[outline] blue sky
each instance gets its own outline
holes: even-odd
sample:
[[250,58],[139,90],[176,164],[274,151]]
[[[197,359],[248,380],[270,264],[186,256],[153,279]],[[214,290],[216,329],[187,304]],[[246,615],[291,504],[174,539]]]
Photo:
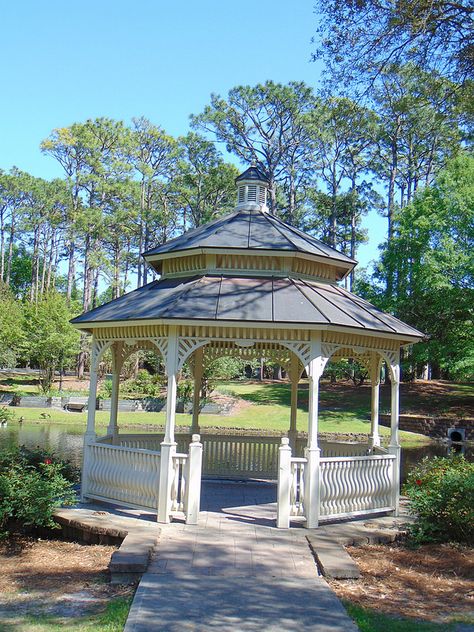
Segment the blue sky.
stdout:
[[[201,112],[212,92],[224,95],[234,85],[252,85],[269,79],[279,82],[302,80],[316,87],[320,72],[320,65],[310,62],[312,36],[316,21],[311,0],[296,0],[292,3],[281,0],[242,1],[235,3],[213,0],[164,2],[160,0],[109,1],[105,0],[70,2],[51,0],[43,2],[19,0],[0,6],[0,50],[2,62],[2,97],[0,101],[0,168],[7,169],[14,165],[37,176],[48,178],[63,175],[54,160],[41,154],[38,145],[53,129],[91,118],[103,116],[129,121],[133,116],[145,116],[173,135],[185,134],[189,128],[189,114]],[[386,220],[372,213],[365,221],[371,241],[361,248],[358,257],[362,266],[377,256],[377,246],[385,237]]]

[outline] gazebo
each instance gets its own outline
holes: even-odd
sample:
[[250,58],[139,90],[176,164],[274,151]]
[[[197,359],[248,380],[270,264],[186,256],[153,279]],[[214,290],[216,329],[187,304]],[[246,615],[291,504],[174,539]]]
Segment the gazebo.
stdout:
[[[398,512],[400,476],[399,411],[400,349],[421,339],[423,334],[339,286],[357,262],[272,215],[267,209],[268,179],[253,165],[237,178],[237,204],[234,212],[188,232],[142,255],[160,278],[72,320],[75,327],[92,334],[90,369],[90,390],[82,472],[82,497],[157,511],[157,521],[166,523],[179,513],[192,525],[198,521],[204,444],[204,473],[212,460],[226,462],[221,474],[261,475],[262,463],[272,463],[278,481],[277,526],[287,528],[293,516],[301,516],[309,529],[318,526],[319,521],[382,512]],[[244,358],[270,357],[289,370],[292,394],[288,436],[280,439],[264,437],[219,437],[212,439],[199,436],[199,396],[204,364],[227,353]],[[353,357],[371,372],[371,430],[367,444],[339,444],[318,441],[318,408],[319,380],[329,359]],[[166,425],[164,434],[133,435],[120,433],[117,422],[120,373],[125,358],[138,350],[151,350],[161,355],[167,375]],[[113,355],[113,372],[110,420],[106,436],[96,436],[95,417],[99,361],[108,348]],[[192,429],[188,436],[175,436],[175,414],[178,376],[186,360],[190,363],[195,383]],[[378,426],[381,362],[388,366],[391,383],[391,431],[388,449],[381,447]],[[308,441],[303,448],[296,432],[298,382],[304,369],[309,381]]]

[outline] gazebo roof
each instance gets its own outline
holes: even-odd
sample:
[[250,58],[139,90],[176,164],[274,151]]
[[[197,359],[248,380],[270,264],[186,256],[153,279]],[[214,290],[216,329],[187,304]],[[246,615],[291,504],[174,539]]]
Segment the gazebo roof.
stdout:
[[378,333],[403,338],[409,341],[424,336],[420,332],[390,315],[382,312],[363,299],[333,284],[290,278],[232,277],[208,275],[189,278],[171,278],[160,281],[155,281],[76,318],[72,322],[84,329],[94,325],[133,320],[179,320],[223,322],[252,322],[289,325],[314,325],[349,328],[360,333]]
[[235,180],[236,183],[242,181],[250,180],[254,180],[262,182],[268,182],[267,176],[253,163],[251,166],[238,176]]
[[352,268],[357,262],[346,255],[327,245],[315,238],[285,223],[278,218],[266,212],[250,210],[240,210],[192,230],[186,232],[182,235],[144,253],[145,259],[154,258],[155,255],[201,249],[251,250],[266,251],[294,252],[307,254],[342,263],[347,267]]

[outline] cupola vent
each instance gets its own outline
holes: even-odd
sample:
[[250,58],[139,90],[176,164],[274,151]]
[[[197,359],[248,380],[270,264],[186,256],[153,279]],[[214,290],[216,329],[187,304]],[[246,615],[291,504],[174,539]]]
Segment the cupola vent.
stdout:
[[259,210],[263,212],[268,212],[267,199],[269,185],[268,180],[264,173],[253,163],[250,167],[236,178],[236,183],[238,188],[237,195],[237,210]]

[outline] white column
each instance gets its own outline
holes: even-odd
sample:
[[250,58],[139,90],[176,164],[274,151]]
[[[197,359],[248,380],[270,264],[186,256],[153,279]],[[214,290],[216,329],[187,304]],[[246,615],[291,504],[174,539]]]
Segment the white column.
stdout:
[[113,436],[114,440],[116,439],[118,432],[118,427],[117,423],[118,417],[118,405],[120,381],[120,375],[122,367],[122,356],[123,342],[116,342],[112,347],[112,382],[111,405],[109,423],[107,431],[107,434]]
[[322,371],[321,337],[319,332],[312,332],[311,347],[310,355],[311,359],[307,369],[309,380],[309,400],[308,423],[308,441],[305,455],[307,462],[305,469],[305,500],[306,528],[314,528],[318,526],[319,520],[320,488],[320,451],[318,443],[318,421],[319,399],[319,381]]
[[176,443],[174,438],[176,407],[177,376],[178,364],[178,347],[177,330],[176,326],[170,326],[168,336],[168,346],[166,362],[166,372],[168,377],[168,381],[165,434],[164,440],[161,444],[159,493],[158,504],[158,522],[165,523],[170,522],[171,506],[171,490],[173,478],[173,457],[176,452]]
[[185,493],[186,524],[197,524],[200,510],[201,478],[202,468],[202,452],[203,448],[199,434],[193,434],[191,443],[189,447],[188,466],[188,478]]
[[394,462],[393,472],[392,503],[395,509],[395,515],[399,515],[400,478],[401,451],[399,439],[399,391],[400,375],[399,356],[396,361],[391,366],[391,432],[389,449],[389,453],[394,455],[396,458]]
[[202,384],[203,370],[203,364],[204,348],[200,346],[194,353],[194,381],[193,404],[193,411],[191,431],[193,433],[199,433],[199,417],[200,397]]
[[281,440],[281,444],[279,449],[278,470],[277,510],[277,528],[289,528],[290,524],[290,496],[291,474],[291,449],[288,438],[284,437]]
[[380,385],[380,368],[379,357],[377,353],[373,352],[371,354],[371,432],[369,439],[369,448],[372,448],[376,446],[380,446],[379,425],[379,407]]
[[296,445],[297,431],[297,416],[298,394],[298,386],[300,374],[300,366],[298,357],[294,354],[292,354],[289,374],[291,385],[291,399],[290,422],[289,430],[288,434],[291,446],[295,449]]
[[90,381],[87,416],[87,426],[84,436],[81,479],[81,501],[83,502],[87,495],[88,480],[89,474],[92,464],[91,458],[92,458],[90,445],[95,442],[96,438],[95,425],[96,403],[98,379],[98,367],[100,355],[100,351],[94,335],[92,339],[90,358]]

